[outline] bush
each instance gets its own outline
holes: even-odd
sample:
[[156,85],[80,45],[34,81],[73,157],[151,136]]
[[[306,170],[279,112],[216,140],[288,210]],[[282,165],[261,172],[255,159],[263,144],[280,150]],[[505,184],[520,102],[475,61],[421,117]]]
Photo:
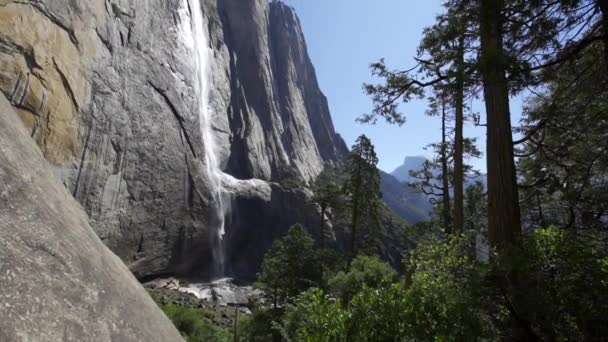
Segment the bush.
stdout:
[[218,342],[231,341],[231,335],[227,332],[210,324],[204,318],[206,312],[202,309],[178,306],[176,305],[166,305],[161,307],[164,312],[188,342]]
[[286,340],[293,341],[361,342],[368,341],[399,341],[406,340],[408,324],[407,316],[409,311],[405,288],[399,284],[394,284],[375,289],[366,287],[355,297],[349,305],[344,305],[340,301],[334,302],[328,299],[320,289],[312,289],[302,294],[293,305],[288,306],[281,330]]
[[502,291],[502,301],[524,321],[532,332],[542,340],[600,340],[608,335],[608,273],[605,267],[607,259],[599,254],[597,246],[592,242],[583,240],[571,232],[553,228],[534,231],[525,241],[521,252],[498,256],[497,269],[498,275],[516,269],[520,288],[526,291]]
[[265,256],[262,264],[262,268],[257,278],[257,286],[266,292],[275,307],[296,296],[311,287],[320,285],[322,273],[313,239],[303,226],[297,224],[291,227],[287,235],[281,239],[275,241],[271,249]]
[[353,298],[349,306],[349,316],[350,320],[349,329],[349,333],[350,341],[410,341],[411,323],[411,313],[416,308],[413,308],[405,288],[402,284],[393,284],[391,285],[385,285],[379,288],[370,288],[366,286]]
[[342,271],[329,280],[329,287],[332,294],[346,303],[365,286],[374,288],[378,288],[385,284],[389,284],[397,280],[397,272],[387,263],[374,256],[359,256],[352,261],[350,269],[347,273]]
[[478,264],[470,252],[470,246],[466,238],[453,238],[446,242],[432,242],[419,247],[412,255],[411,259],[406,262],[414,272],[407,294],[409,307],[411,311],[410,319],[410,334],[420,340],[463,341],[471,341],[483,337],[495,337],[496,332],[486,309],[487,298],[485,276],[488,270],[487,266]]
[[349,312],[343,309],[339,303],[335,304],[327,299],[322,290],[314,288],[301,294],[295,302],[287,307],[282,326],[280,326],[281,333],[286,340],[291,341],[348,342],[348,327],[351,321]]
[[282,319],[284,310],[282,308],[274,309],[265,309],[259,308],[254,310],[252,314],[243,318],[239,325],[240,334],[239,335],[241,341],[254,342],[264,342],[276,340],[280,335],[279,329],[275,328],[276,324]]
[[426,243],[413,252],[407,263],[412,274],[407,284],[398,283],[394,270],[376,258],[360,257],[353,261],[351,272],[338,274],[330,283],[332,291],[350,301],[333,300],[317,289],[311,289],[301,295],[287,307],[280,326],[275,326],[288,341],[464,341],[495,340],[602,341],[608,334],[608,259],[598,252],[598,246],[565,231],[552,228],[537,231],[526,237],[521,245],[502,255],[494,255],[493,262],[486,264],[477,262],[472,252],[468,238],[452,238],[446,242],[436,241]]

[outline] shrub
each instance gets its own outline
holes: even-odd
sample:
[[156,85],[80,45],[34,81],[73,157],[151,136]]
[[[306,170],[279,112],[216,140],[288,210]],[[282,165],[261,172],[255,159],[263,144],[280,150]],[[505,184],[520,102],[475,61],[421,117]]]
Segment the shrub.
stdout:
[[397,272],[387,263],[374,256],[359,256],[353,260],[349,272],[338,272],[334,277],[329,280],[329,286],[331,293],[344,302],[349,302],[351,298],[366,286],[374,288],[378,288],[385,284],[394,282],[397,278]]
[[284,309],[280,308],[276,309],[267,309],[259,308],[254,310],[252,314],[242,319],[243,320],[239,323],[240,337],[240,341],[255,342],[260,342],[275,341],[280,335],[280,330],[274,327],[282,318]]
[[339,303],[335,304],[327,299],[322,290],[314,288],[301,294],[295,302],[288,306],[284,317],[283,324],[279,327],[284,338],[289,341],[348,342],[348,327],[351,321],[348,311],[343,309]]
[[258,287],[264,290],[270,298],[275,307],[291,298],[295,298],[298,294],[314,286],[318,286],[321,281],[322,271],[319,262],[313,239],[303,226],[297,224],[291,227],[287,235],[281,239],[275,241],[270,251],[265,255],[262,266],[262,271],[258,274],[257,283]]
[[533,232],[514,253],[493,256],[495,260],[488,264],[478,263],[471,252],[469,241],[465,238],[453,238],[446,242],[435,241],[424,244],[414,251],[407,263],[414,272],[408,285],[396,283],[394,273],[377,259],[363,257],[356,260],[350,272],[338,274],[331,282],[334,292],[350,299],[348,303],[328,299],[321,290],[312,289],[301,295],[287,310],[281,329],[287,339],[293,341],[464,341],[516,339],[523,328],[528,339],[555,341],[583,340],[600,341],[608,334],[608,259],[602,256],[595,245],[581,240],[571,233],[551,228]]
[[464,341],[471,341],[483,337],[491,337],[496,334],[491,319],[486,310],[487,296],[485,277],[488,271],[487,266],[477,263],[470,252],[468,240],[464,238],[452,238],[446,242],[437,241],[424,244],[417,249],[407,263],[414,272],[407,294],[409,307],[412,312],[409,316],[410,328],[409,334],[419,340]]
[[608,273],[605,267],[606,260],[598,252],[598,247],[592,242],[583,240],[571,232],[553,228],[536,230],[525,240],[522,251],[497,257],[497,270],[499,274],[504,273],[509,270],[516,270],[520,288],[526,290],[514,292],[502,290],[502,301],[522,319],[526,322],[527,326],[535,335],[544,340],[599,340],[608,335]]
[[231,337],[229,333],[222,330],[205,321],[204,317],[206,312],[202,309],[178,306],[176,305],[166,305],[161,307],[165,313],[188,342],[218,342],[231,341]]

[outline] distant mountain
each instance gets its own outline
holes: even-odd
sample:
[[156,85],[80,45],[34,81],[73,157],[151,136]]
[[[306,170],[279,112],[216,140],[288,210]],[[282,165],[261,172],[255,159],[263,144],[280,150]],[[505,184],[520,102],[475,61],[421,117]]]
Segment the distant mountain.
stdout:
[[381,171],[381,191],[385,202],[390,209],[398,216],[402,218],[409,223],[413,224],[419,222],[424,221],[429,219],[429,214],[432,208],[427,196],[421,193],[416,192],[405,184],[390,174]]
[[[389,174],[381,171],[381,189],[385,201],[388,207],[397,215],[404,219],[409,223],[416,223],[421,221],[428,220],[432,206],[429,201],[429,196],[416,192],[407,186],[407,182],[416,181],[409,174],[410,170],[420,170],[427,159],[421,156],[409,156],[404,159],[404,163]],[[483,173],[479,175],[465,180],[465,188],[472,185],[479,180],[487,189],[487,175]],[[439,174],[440,170],[438,169],[433,172]]]
[[401,182],[409,182],[413,180],[409,173],[410,170],[417,170],[421,169],[424,163],[427,159],[421,156],[417,156],[411,157],[409,156],[404,159],[404,163],[391,172],[391,175]]
[[[408,156],[404,158],[404,163],[391,172],[391,175],[399,181],[405,183],[414,181],[416,180],[409,175],[409,171],[416,171],[421,169],[424,163],[427,159],[421,156]],[[484,186],[484,188],[487,188],[487,175],[484,173],[482,173],[477,176],[465,179],[465,188],[471,185],[475,184],[475,182],[480,181]],[[433,174],[437,175],[441,172],[439,168],[433,170]]]

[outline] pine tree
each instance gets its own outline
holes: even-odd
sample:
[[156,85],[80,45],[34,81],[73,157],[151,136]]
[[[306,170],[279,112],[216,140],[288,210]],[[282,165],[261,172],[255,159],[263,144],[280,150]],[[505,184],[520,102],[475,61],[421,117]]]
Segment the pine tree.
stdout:
[[522,202],[525,226],[532,228],[545,228],[551,225],[572,230],[586,230],[589,235],[607,228],[608,204],[608,150],[605,143],[608,138],[608,82],[603,73],[605,68],[603,56],[603,45],[598,43],[576,62],[560,66],[544,76],[550,80],[545,92],[530,98],[526,105],[521,133],[527,137],[518,147],[517,153],[520,158],[518,165],[522,190]]
[[326,248],[326,241],[328,234],[326,222],[330,211],[336,212],[341,210],[343,201],[342,190],[335,173],[333,169],[329,168],[321,173],[313,185],[313,192],[314,194],[312,200],[319,208],[319,238],[320,246],[322,249]]
[[[405,118],[398,110],[397,100],[402,99],[406,101],[423,96],[425,88],[432,88],[436,93],[440,93],[445,105],[454,109],[454,118],[453,183],[454,205],[450,221],[453,221],[453,232],[460,234],[463,230],[464,218],[463,214],[465,169],[464,160],[464,145],[465,97],[472,92],[471,84],[473,84],[474,56],[466,57],[475,50],[477,40],[471,2],[466,0],[446,2],[447,12],[437,17],[437,23],[424,31],[417,58],[418,65],[407,71],[393,71],[388,69],[383,61],[372,65],[373,73],[385,80],[385,84],[365,86],[367,93],[373,98],[375,105],[373,112],[362,117],[360,121],[373,122],[382,116],[390,122],[401,124],[405,123]],[[443,203],[450,203],[444,198]],[[450,210],[446,205],[443,210]]]
[[350,249],[348,257],[348,266],[357,254],[358,246],[364,238],[370,243],[375,244],[375,238],[379,232],[379,216],[381,205],[380,176],[377,167],[378,159],[371,141],[365,135],[361,135],[357,140],[350,153],[347,160],[348,179],[343,187],[347,195],[347,205],[350,211],[351,225],[351,230]]
[[[428,145],[425,149],[429,149],[434,153],[434,158],[425,162],[420,170],[410,170],[410,176],[416,180],[407,185],[428,196],[431,203],[440,209],[440,221],[445,233],[450,234],[454,232],[451,196],[456,185],[456,144],[455,140],[456,130],[451,124],[455,121],[454,117],[458,115],[457,111],[449,107],[445,99],[445,89],[436,87],[434,97],[429,98],[429,108],[426,115],[441,118],[441,142]],[[461,173],[463,185],[466,178],[475,177],[479,174],[473,170],[472,166],[465,163],[465,159],[478,158],[482,155],[475,145],[475,139],[466,139],[462,138],[460,155],[463,160]]]
[[484,96],[487,119],[487,152],[488,194],[489,240],[494,247],[503,248],[517,242],[521,236],[520,212],[515,167],[510,115],[508,81],[506,76],[507,66],[503,40],[504,4],[502,0],[480,0],[479,8],[480,26],[480,55],[481,59],[480,68],[483,79]]
[[318,286],[321,280],[321,272],[318,266],[317,259],[317,255],[314,245],[314,241],[310,235],[302,225],[297,224],[291,227],[287,235],[281,239],[275,241],[272,247],[265,256],[262,264],[261,271],[258,275],[257,280],[258,286],[262,289],[269,295],[274,308],[290,299],[295,297],[300,293],[311,287]]

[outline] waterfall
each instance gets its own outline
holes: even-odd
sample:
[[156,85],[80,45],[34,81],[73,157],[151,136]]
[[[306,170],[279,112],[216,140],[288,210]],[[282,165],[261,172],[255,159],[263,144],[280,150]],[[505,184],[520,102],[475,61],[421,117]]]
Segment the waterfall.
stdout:
[[214,276],[219,277],[224,276],[225,268],[225,260],[223,238],[225,234],[226,217],[230,210],[230,201],[229,194],[223,189],[223,180],[227,175],[223,173],[218,161],[215,135],[212,128],[212,113],[209,103],[209,80],[211,52],[209,45],[208,34],[205,28],[200,0],[191,0],[190,4],[192,41],[196,53],[200,88],[200,101],[199,118],[201,134],[204,140],[204,154],[206,169],[213,197],[216,220],[215,225],[212,248],[214,260]]

